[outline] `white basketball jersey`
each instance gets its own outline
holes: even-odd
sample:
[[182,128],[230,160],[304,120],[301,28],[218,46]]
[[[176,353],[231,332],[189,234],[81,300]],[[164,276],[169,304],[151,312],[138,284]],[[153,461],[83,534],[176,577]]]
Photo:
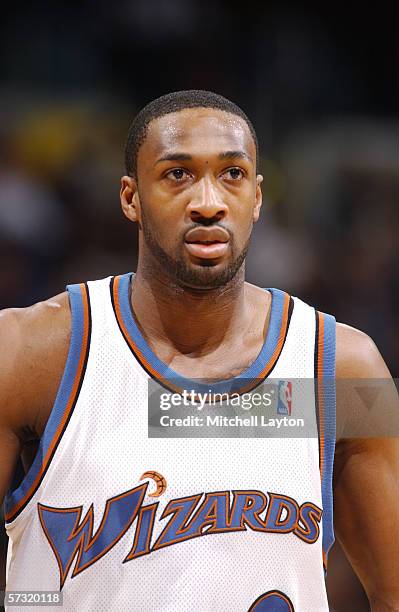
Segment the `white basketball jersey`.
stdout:
[[[61,591],[64,611],[166,612],[193,611],[319,612],[328,610],[324,576],[327,554],[333,541],[331,488],[335,427],[335,394],[315,390],[306,410],[317,435],[286,435],[291,423],[305,414],[299,395],[286,379],[333,379],[335,360],[335,319],[276,289],[272,289],[270,322],[262,350],[251,366],[236,378],[212,384],[185,379],[159,360],[143,337],[135,321],[130,304],[131,273],[68,288],[72,312],[72,333],[69,353],[62,381],[33,465],[21,483],[8,493],[5,501],[6,527],[10,540],[7,563],[7,591]],[[219,437],[201,435],[200,425],[189,428],[198,433],[187,438],[177,424],[175,438],[169,433],[155,437],[148,411],[150,377],[159,380],[166,397],[186,389],[232,390],[240,397],[274,381],[279,397],[269,407],[268,426],[286,430],[284,436],[246,435],[244,426],[212,427],[223,432]],[[250,431],[260,430],[261,424],[252,422],[249,409]],[[165,409],[162,414],[166,423],[171,413]],[[46,605],[37,609],[62,609]],[[206,409],[197,412],[205,420]]]

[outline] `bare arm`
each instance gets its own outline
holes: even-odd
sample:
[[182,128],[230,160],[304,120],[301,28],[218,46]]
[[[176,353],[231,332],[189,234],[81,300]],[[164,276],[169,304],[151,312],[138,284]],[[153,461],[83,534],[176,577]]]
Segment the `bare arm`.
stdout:
[[[388,612],[399,611],[399,442],[397,429],[393,428],[391,436],[373,437],[369,430],[373,412],[376,406],[360,400],[354,385],[340,385],[341,381],[337,380],[337,407],[339,416],[343,408],[351,412],[351,420],[355,417],[359,420],[359,435],[349,438],[343,437],[337,442],[334,472],[335,527],[338,538],[344,550],[367,593],[373,612]],[[398,410],[396,391],[386,365],[373,341],[365,334],[347,326],[337,325],[337,379],[381,379],[381,394],[377,406],[389,415]],[[374,421],[375,430],[379,432],[379,424]]]
[[30,441],[41,437],[54,401],[64,368],[69,344],[70,322],[70,312],[67,294],[65,293],[26,309],[10,309],[0,312],[0,504],[10,485],[18,458],[28,450]]

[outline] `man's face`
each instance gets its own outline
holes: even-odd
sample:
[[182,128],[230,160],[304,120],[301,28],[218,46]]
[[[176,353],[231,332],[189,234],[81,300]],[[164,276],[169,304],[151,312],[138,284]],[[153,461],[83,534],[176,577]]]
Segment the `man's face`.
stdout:
[[253,224],[258,219],[261,202],[260,184],[263,178],[256,174],[256,148],[246,122],[238,116],[214,109],[194,108],[170,114],[150,122],[147,138],[139,150],[137,165],[137,181],[123,177],[121,194],[123,208],[128,217],[140,222],[140,257],[148,261],[154,258],[162,271],[180,286],[198,289],[208,289],[222,286],[231,281],[242,267],[248,247]]

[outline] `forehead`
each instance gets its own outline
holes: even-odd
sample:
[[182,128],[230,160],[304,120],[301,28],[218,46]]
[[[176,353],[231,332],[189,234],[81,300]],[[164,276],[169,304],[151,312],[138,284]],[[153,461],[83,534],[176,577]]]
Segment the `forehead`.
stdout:
[[195,151],[201,152],[205,151],[218,153],[227,150],[241,150],[247,153],[250,157],[255,158],[255,145],[247,123],[241,117],[221,110],[208,108],[193,108],[171,113],[154,120],[149,124],[147,137],[142,147],[143,155],[153,155],[157,156],[166,151],[177,151],[195,154]]

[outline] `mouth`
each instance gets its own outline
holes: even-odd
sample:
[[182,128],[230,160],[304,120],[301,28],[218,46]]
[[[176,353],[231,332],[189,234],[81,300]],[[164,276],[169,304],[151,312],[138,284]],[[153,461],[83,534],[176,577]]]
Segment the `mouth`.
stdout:
[[228,243],[214,242],[194,242],[190,243],[186,242],[185,245],[189,253],[195,257],[202,259],[214,259],[222,257],[226,253],[228,249]]
[[200,228],[195,228],[187,232],[185,239],[185,246],[190,254],[195,257],[201,259],[218,259],[224,256],[229,247],[229,234],[224,228],[218,227],[210,228],[202,227]]

